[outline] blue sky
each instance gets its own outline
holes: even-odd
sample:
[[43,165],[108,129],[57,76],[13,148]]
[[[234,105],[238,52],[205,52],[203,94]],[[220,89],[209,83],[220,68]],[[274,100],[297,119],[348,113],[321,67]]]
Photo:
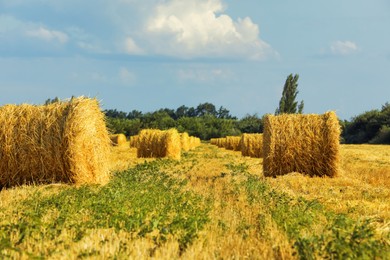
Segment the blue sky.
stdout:
[[196,107],[200,103],[209,102],[229,109],[232,114],[239,117],[249,114],[273,113],[277,107],[286,77],[291,73],[300,75],[298,100],[305,100],[305,113],[321,113],[334,109],[341,119],[348,119],[367,110],[379,108],[386,102],[390,102],[390,0],[303,0],[299,1],[289,0],[272,1],[254,0],[100,0],[90,1],[68,0],[0,0],[0,92],[0,105],[11,103],[42,103],[48,98],[65,98],[82,95],[99,98],[104,109],[114,108],[128,112],[134,109],[149,112],[161,108],[176,108],[183,105]]

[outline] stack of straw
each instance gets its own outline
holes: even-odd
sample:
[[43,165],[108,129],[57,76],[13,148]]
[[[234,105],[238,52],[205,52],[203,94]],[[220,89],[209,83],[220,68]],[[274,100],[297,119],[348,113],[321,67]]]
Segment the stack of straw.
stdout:
[[269,115],[265,118],[265,122],[263,146],[264,155],[263,168],[265,176],[274,176],[283,175],[292,172],[298,172],[312,176],[326,176],[333,177],[338,174],[340,161],[339,148],[340,126],[335,112],[329,112],[322,115],[296,115],[287,114],[277,116]]
[[180,136],[176,129],[170,129],[165,131],[152,129],[145,129],[140,132],[138,137],[137,156],[140,158],[149,158],[153,157],[157,158],[161,158],[165,157],[179,160],[181,157],[181,141]]
[[109,168],[110,140],[105,122],[104,115],[101,111],[97,100],[81,97],[74,98],[67,102],[57,102],[46,106],[22,105],[7,105],[0,108],[0,186],[7,187],[32,183],[47,183],[60,182],[81,184],[86,183],[96,183],[105,184],[109,179]]
[[240,145],[241,147],[242,156],[247,156],[255,158],[262,158],[263,156],[263,135],[261,134],[252,134],[244,133],[241,137]]
[[123,134],[113,134],[115,135],[110,135],[111,142],[113,146],[120,146],[126,144],[127,140],[125,135]]

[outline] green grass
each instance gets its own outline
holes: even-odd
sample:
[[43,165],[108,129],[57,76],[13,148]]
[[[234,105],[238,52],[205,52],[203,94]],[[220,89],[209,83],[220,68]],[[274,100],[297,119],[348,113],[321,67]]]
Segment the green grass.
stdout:
[[301,197],[293,198],[282,192],[274,190],[267,184],[265,179],[249,175],[247,175],[247,179],[240,184],[244,187],[249,204],[260,203],[264,205],[265,211],[262,216],[259,216],[259,227],[264,227],[264,214],[268,214],[281,230],[283,230],[291,241],[300,259],[368,259],[388,259],[390,256],[390,248],[388,242],[390,239],[390,232],[379,238],[375,231],[375,227],[372,225],[373,221],[367,218],[358,220],[354,220],[343,214],[337,214],[327,210],[317,200],[307,200]]
[[[91,229],[114,229],[128,232],[137,237],[153,236],[156,246],[163,244],[170,235],[179,241],[180,250],[184,250],[197,236],[198,231],[208,222],[208,210],[207,203],[200,197],[183,190],[184,182],[169,177],[159,170],[159,165],[162,161],[145,163],[127,171],[118,173],[109,184],[101,188],[94,186],[70,187],[63,190],[59,193],[51,196],[43,196],[40,192],[36,192],[29,198],[14,206],[13,215],[8,218],[18,220],[10,222],[2,221],[0,227],[0,256],[5,258],[4,249],[20,251],[19,245],[27,241],[38,244],[45,240],[52,240],[56,243],[69,243],[61,236],[65,231],[72,236],[66,239],[75,242],[80,241]],[[23,252],[34,257],[50,257],[50,251],[48,255],[37,255],[33,252]],[[93,255],[93,251],[88,253]]]

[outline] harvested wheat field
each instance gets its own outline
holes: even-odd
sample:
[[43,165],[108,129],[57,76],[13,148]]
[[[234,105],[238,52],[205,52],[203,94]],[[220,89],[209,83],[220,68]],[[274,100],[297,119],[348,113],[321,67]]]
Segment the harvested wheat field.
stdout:
[[137,148],[130,148],[129,142],[125,145],[112,147],[110,160],[113,177],[106,186],[41,185],[16,187],[0,191],[0,258],[97,259],[117,258],[122,259],[323,259],[389,259],[390,252],[390,146],[354,145],[340,145],[340,166],[342,173],[337,177],[312,177],[299,173],[290,173],[274,178],[264,177],[262,169],[263,159],[242,156],[240,151],[227,150],[204,142],[195,149],[181,153],[181,160],[146,158],[137,158]]

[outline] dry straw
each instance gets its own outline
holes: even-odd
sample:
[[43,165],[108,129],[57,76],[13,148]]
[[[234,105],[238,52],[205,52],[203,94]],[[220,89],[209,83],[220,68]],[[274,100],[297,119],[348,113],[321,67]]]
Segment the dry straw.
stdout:
[[24,184],[35,183],[47,183],[60,182],[81,184],[86,183],[96,183],[105,184],[109,179],[109,167],[110,141],[103,114],[96,99],[80,97],[66,102],[57,102],[46,106],[22,105],[6,105],[0,108],[0,186],[7,187]]
[[137,148],[139,145],[139,135],[133,135],[135,136],[131,136],[130,139],[130,147],[135,148]]
[[240,143],[241,139],[241,137],[239,136],[227,136],[226,139],[226,143],[225,148],[229,150],[237,151],[241,151]]
[[190,141],[190,137],[187,132],[185,132],[180,134],[181,140],[181,149],[185,152],[189,151],[191,149],[190,144],[191,146]]
[[322,115],[286,115],[288,114],[278,116],[268,115],[265,120],[263,147],[264,155],[263,167],[265,176],[274,176],[283,175],[292,172],[299,172],[311,176],[326,176],[333,177],[338,174],[340,161],[339,148],[340,126],[335,112],[328,112]]
[[261,134],[252,134],[244,133],[241,137],[240,145],[241,147],[241,151],[243,156],[247,156],[255,158],[262,158],[263,156],[263,135]]
[[113,134],[115,135],[110,135],[111,142],[113,146],[120,146],[126,144],[127,140],[125,135],[123,134]]
[[177,160],[181,158],[181,139],[179,134],[176,129],[170,129],[165,131],[152,129],[145,129],[140,132],[138,139],[137,156],[140,158],[150,158],[154,157],[157,158],[161,158],[165,157]]

